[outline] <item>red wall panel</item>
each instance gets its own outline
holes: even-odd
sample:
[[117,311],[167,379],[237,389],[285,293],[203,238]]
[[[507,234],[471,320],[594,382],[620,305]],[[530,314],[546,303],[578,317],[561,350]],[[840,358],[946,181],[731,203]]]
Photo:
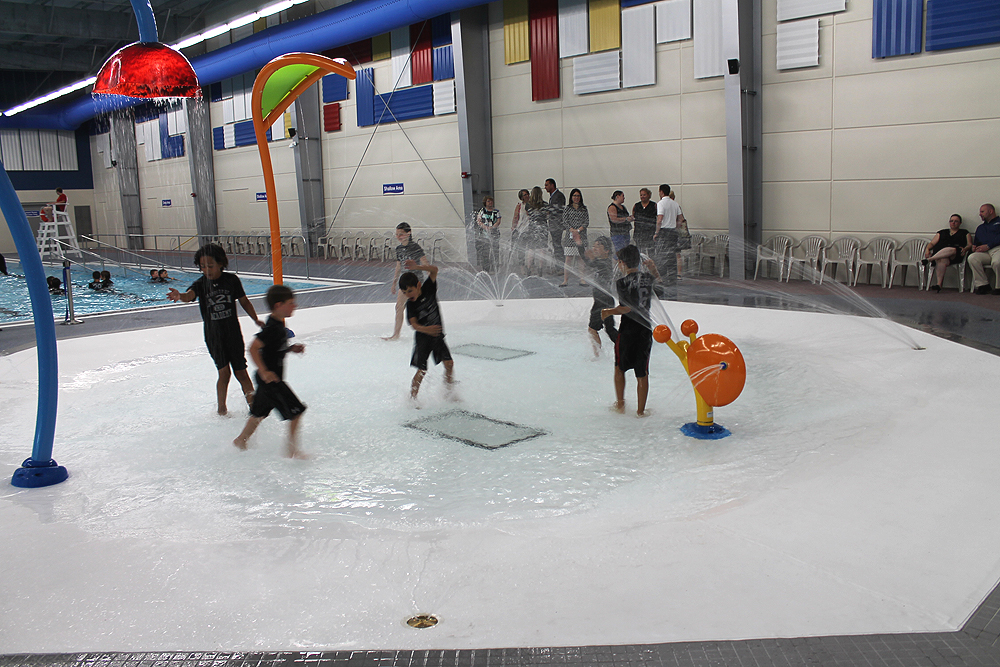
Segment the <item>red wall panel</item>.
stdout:
[[532,101],[560,98],[558,23],[558,0],[529,0],[529,30],[532,94]]
[[332,58],[343,58],[353,65],[357,66],[372,61],[372,40],[369,38],[363,40],[322,52],[322,55]]
[[339,101],[338,103],[327,104],[323,106],[323,115],[324,131],[329,132],[341,130],[340,105]]
[[429,20],[410,26],[410,34],[411,46],[413,50],[411,60],[412,84],[416,85],[433,82],[432,26]]

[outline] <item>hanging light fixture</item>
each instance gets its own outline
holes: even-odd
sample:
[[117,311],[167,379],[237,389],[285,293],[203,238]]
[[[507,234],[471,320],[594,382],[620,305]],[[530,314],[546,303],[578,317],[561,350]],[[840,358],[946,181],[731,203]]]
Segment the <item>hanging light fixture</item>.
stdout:
[[149,0],[130,0],[135,14],[139,29],[139,41],[118,50],[105,62],[97,76],[92,93],[99,95],[113,95],[143,99],[190,97],[201,97],[201,88],[195,71],[185,56],[174,48],[158,42],[155,20]]

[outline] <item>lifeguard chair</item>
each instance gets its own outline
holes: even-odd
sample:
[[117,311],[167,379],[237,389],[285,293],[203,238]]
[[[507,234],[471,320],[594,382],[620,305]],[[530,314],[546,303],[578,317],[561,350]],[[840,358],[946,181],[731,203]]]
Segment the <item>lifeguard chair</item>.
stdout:
[[41,219],[36,238],[37,245],[40,256],[44,259],[48,255],[54,255],[58,258],[69,256],[83,257],[82,252],[78,244],[77,237],[73,223],[67,211],[58,209],[60,205],[65,208],[66,204],[62,202],[58,204],[48,204],[41,209]]

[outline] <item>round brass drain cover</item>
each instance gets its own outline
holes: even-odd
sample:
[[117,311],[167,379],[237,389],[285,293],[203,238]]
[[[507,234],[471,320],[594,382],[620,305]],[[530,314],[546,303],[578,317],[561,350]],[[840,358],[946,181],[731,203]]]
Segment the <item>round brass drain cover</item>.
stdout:
[[430,614],[419,614],[408,619],[406,624],[411,627],[419,629],[433,627],[438,623],[438,619],[434,616]]

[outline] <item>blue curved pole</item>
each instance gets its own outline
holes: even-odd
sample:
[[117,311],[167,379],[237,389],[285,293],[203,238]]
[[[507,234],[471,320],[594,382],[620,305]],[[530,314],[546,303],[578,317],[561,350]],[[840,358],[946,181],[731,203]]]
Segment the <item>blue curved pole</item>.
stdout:
[[51,485],[64,481],[68,476],[66,469],[56,464],[52,457],[58,398],[58,366],[54,317],[44,269],[26,215],[2,162],[0,162],[0,210],[7,222],[26,278],[34,319],[38,365],[39,385],[35,432],[32,454],[13,475],[12,484],[19,487],[31,488]]
[[149,0],[130,0],[133,10],[135,14],[139,32],[139,42],[146,43],[158,42],[158,37],[154,14]]

